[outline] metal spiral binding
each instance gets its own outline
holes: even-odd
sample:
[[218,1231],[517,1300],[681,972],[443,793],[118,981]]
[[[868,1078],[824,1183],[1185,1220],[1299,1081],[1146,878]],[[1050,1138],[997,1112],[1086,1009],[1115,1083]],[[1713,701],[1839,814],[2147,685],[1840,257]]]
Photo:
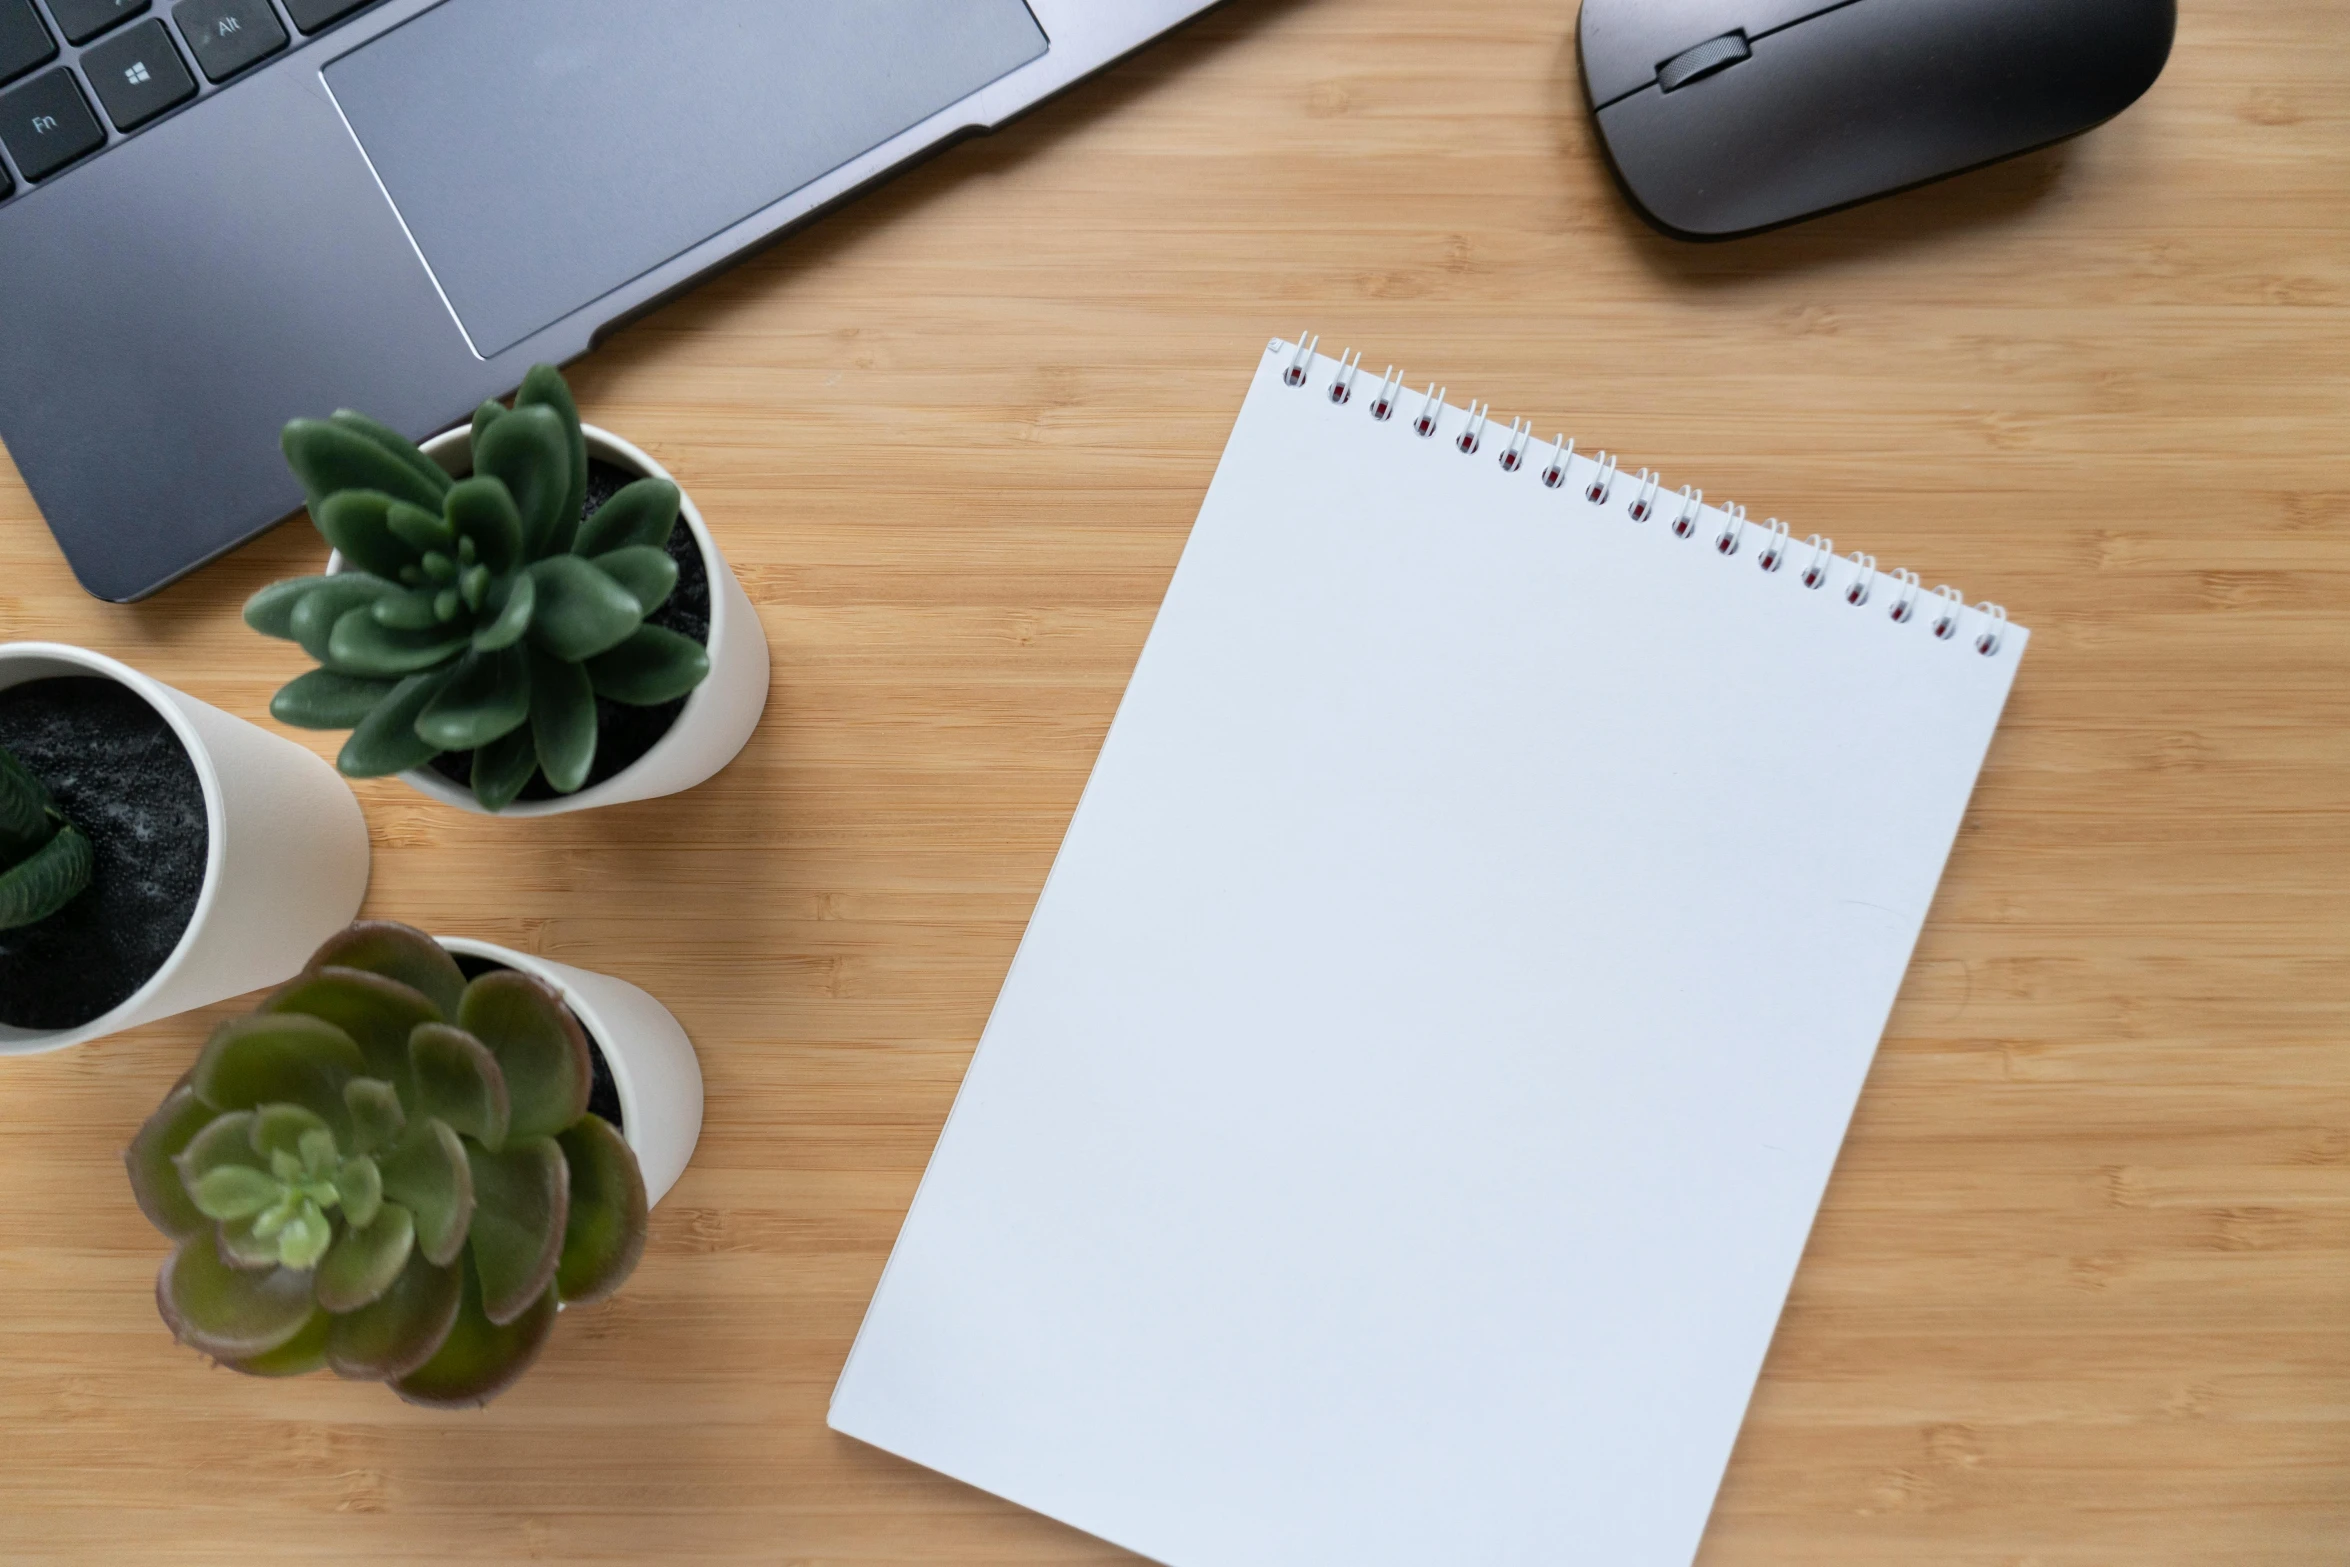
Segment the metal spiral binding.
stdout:
[[1737,554],[1747,523],[1747,515],[1744,507],[1735,503],[1729,503],[1724,508],[1725,520],[1723,529],[1714,542],[1717,552],[1726,558]]
[[1345,405],[1351,400],[1355,379],[1360,369],[1362,356],[1358,351],[1347,355],[1342,355],[1336,375],[1329,389],[1329,397],[1332,404]]
[[[1879,575],[1889,576],[1895,588],[1887,616],[1898,626],[1911,623],[1924,596],[1918,574],[1903,568],[1880,574],[1876,558],[1858,550],[1839,558],[1832,540],[1815,533],[1803,540],[1809,555],[1796,579],[1805,590],[1820,591],[1848,564],[1851,578],[1841,588],[1845,604],[1857,608],[1870,604]],[[1969,606],[1959,589],[1945,584],[1934,589],[1928,627],[1936,641],[1956,641],[1970,613],[1979,620],[1970,644],[1980,656],[1996,656],[2005,640],[2007,610],[1990,601]],[[1606,505],[1620,471],[1618,458],[1604,450],[1583,460],[1591,471],[1576,493],[1589,505]],[[1319,337],[1308,332],[1291,345],[1274,339],[1268,352],[1293,351],[1281,374],[1284,386],[1302,388],[1312,377]],[[1578,445],[1562,432],[1556,437],[1550,459],[1538,471],[1545,489],[1564,490],[1573,474]],[[1761,526],[1766,535],[1756,563],[1765,574],[1779,575],[1791,549],[1789,525],[1773,517]],[[1327,388],[1327,401],[1336,408],[1351,405],[1363,355],[1351,350],[1340,355]],[[1645,522],[1656,513],[1664,482],[1660,472],[1642,467],[1626,512],[1634,522]],[[1725,559],[1739,554],[1749,523],[1744,507],[1724,502],[1716,508],[1723,520],[1714,551]],[[1515,418],[1497,460],[1503,472],[1514,474],[1524,469],[1534,430],[1531,420]],[[1472,401],[1453,445],[1466,456],[1480,452],[1491,417],[1490,405]],[[1684,484],[1669,532],[1678,539],[1692,538],[1705,508],[1703,491]],[[1404,385],[1404,373],[1391,363],[1367,409],[1374,421],[1391,421]],[[1431,381],[1412,430],[1423,439],[1435,437],[1443,423],[1447,389]]]
[[1516,419],[1513,423],[1509,441],[1499,458],[1500,465],[1505,472],[1516,472],[1522,464],[1525,447],[1531,439],[1532,425],[1530,420]]
[[1436,432],[1445,394],[1449,389],[1439,387],[1432,381],[1421,413],[1413,424],[1414,431],[1423,438],[1432,437]]
[[1799,581],[1807,589],[1818,590],[1826,584],[1835,556],[1833,541],[1817,533],[1807,536],[1806,544],[1814,553]]
[[1469,421],[1463,432],[1457,439],[1455,445],[1465,455],[1473,455],[1480,449],[1482,436],[1490,411],[1489,403],[1480,408],[1472,399]]
[[1693,535],[1697,519],[1703,508],[1703,492],[1685,485],[1681,492],[1682,506],[1671,527],[1673,537],[1687,539]]
[[1308,375],[1308,366],[1311,361],[1315,347],[1318,343],[1318,335],[1301,333],[1291,364],[1284,373],[1284,383],[1292,388],[1304,385]]
[[1562,485],[1568,473],[1575,451],[1575,443],[1561,432],[1554,444],[1556,450],[1553,461],[1542,475],[1542,481],[1547,488],[1556,489]]
[[1651,513],[1662,482],[1661,475],[1643,466],[1640,473],[1638,490],[1628,509],[1629,515],[1634,522],[1645,522]]

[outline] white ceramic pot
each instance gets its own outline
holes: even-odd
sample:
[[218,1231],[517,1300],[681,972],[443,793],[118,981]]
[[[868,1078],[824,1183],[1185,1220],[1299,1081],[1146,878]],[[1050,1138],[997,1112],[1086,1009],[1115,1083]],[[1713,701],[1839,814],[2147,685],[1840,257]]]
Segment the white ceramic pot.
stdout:
[[[769,652],[756,611],[717,546],[690,494],[684,494],[680,514],[698,545],[710,586],[709,675],[689,696],[675,723],[644,756],[610,779],[567,796],[537,801],[516,801],[497,814],[506,817],[550,816],[675,794],[697,786],[724,768],[747,743],[762,716],[769,689]],[[644,477],[675,479],[658,463],[634,445],[593,425],[582,425],[589,455]],[[489,815],[469,790],[424,767],[397,775],[416,790],[461,810]],[[467,424],[427,441],[421,449],[453,476],[471,473],[471,427]],[[329,557],[328,573],[341,570],[339,551]]]
[[440,944],[453,954],[490,961],[541,980],[559,993],[605,1058],[614,1079],[621,1107],[623,1136],[637,1156],[651,1204],[657,1204],[683,1172],[698,1141],[704,1106],[704,1086],[696,1052],[676,1017],[647,992],[625,981],[476,940],[441,936]]
[[99,654],[58,643],[18,643],[0,647],[0,688],[50,677],[99,676],[131,689],[163,716],[185,749],[202,787],[209,835],[208,861],[194,914],[174,951],[140,989],[112,1010],[75,1029],[40,1031],[0,1026],[0,1055],[58,1050],[284,981],[299,973],[316,947],[355,918],[370,880],[370,841],[358,802],[337,771],[309,751]]

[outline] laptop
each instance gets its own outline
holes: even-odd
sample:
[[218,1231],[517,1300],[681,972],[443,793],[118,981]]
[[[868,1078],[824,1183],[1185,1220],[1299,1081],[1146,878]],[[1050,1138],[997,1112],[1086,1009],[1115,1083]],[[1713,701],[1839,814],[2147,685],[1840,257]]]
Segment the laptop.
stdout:
[[909,161],[1012,116],[1203,9],[1211,0],[161,0],[0,0],[0,435],[82,585],[104,600],[136,600],[274,525],[302,503],[276,443],[285,420],[353,406],[422,439],[514,387],[531,363],[574,359],[608,329]]

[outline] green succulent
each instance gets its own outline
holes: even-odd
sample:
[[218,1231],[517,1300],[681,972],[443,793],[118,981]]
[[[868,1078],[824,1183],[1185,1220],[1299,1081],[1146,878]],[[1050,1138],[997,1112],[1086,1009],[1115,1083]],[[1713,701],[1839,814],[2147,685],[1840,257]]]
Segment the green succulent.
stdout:
[[92,878],[95,861],[91,842],[58,811],[47,788],[5,748],[0,746],[0,931],[25,927],[49,918],[82,893]]
[[244,619],[258,632],[295,641],[320,665],[279,690],[270,711],[290,726],[352,730],[337,763],[346,775],[371,778],[418,767],[444,751],[473,751],[472,790],[486,809],[502,810],[541,772],[559,795],[583,787],[597,752],[597,698],[645,707],[681,698],[708,675],[708,654],[690,638],[643,622],[672,594],[679,574],[665,547],[680,512],[678,487],[663,479],[635,480],[586,517],[588,458],[575,403],[559,371],[542,364],[527,375],[511,409],[490,401],[474,415],[472,476],[455,480],[399,433],[353,412],[287,424],[281,446],[304,487],[313,523],[344,558],[341,573],[276,582],[247,602]]
[[303,972],[250,1015],[224,1023],[125,1152],[132,1188],[147,1217],[178,1245],[157,1279],[158,1308],[179,1339],[242,1373],[288,1377],[327,1367],[349,1379],[384,1381],[410,1403],[451,1407],[484,1404],[522,1376],[545,1343],[559,1306],[595,1303],[615,1293],[639,1261],[646,1233],[647,1193],[634,1154],[613,1125],[587,1111],[591,1069],[585,1035],[553,991],[519,972],[497,970],[469,982],[437,942],[404,925],[365,921],[328,940]]

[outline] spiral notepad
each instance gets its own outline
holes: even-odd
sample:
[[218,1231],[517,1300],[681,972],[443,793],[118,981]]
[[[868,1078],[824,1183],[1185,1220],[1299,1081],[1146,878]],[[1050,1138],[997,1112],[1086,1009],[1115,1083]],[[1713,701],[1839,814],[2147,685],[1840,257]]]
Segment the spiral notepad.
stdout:
[[1476,1563],[1688,1567],[1847,1124],[2028,638],[1999,611],[1596,454],[1315,353],[1311,340],[1268,347],[1154,627],[833,1398],[835,1428],[1179,1567]]

